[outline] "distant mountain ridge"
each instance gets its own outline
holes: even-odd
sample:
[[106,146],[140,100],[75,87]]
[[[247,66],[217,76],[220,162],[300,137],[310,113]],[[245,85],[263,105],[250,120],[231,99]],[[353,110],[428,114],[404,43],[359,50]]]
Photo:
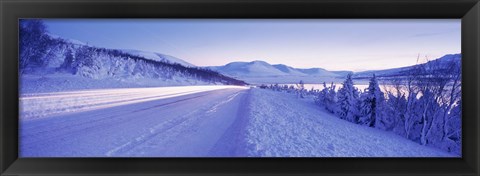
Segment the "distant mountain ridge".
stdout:
[[[225,75],[229,76],[255,84],[275,84],[273,83],[286,84],[297,83],[301,80],[307,83],[337,82],[341,82],[341,80],[345,78],[347,74],[353,74],[353,77],[357,79],[363,79],[370,78],[374,74],[378,77],[385,77],[402,76],[406,74],[415,66],[411,66],[380,70],[371,70],[359,72],[347,71],[331,71],[321,68],[296,68],[282,64],[270,64],[264,61],[258,60],[249,62],[232,62],[222,66],[212,66],[206,67],[212,70],[217,71]],[[453,61],[454,62],[461,63],[461,54],[449,54],[422,64],[431,64],[440,62],[440,64],[449,64]]]
[[232,62],[227,64],[223,66],[211,66],[207,68],[217,71],[225,75],[229,76],[246,81],[250,83],[296,83],[302,80],[302,81],[314,83],[322,81],[330,81],[333,79],[343,78],[347,74],[352,72],[344,71],[329,71],[325,69],[321,68],[295,68],[287,65],[281,64],[270,64],[264,61],[258,60],[248,62]]
[[[282,64],[272,64],[259,60],[249,62],[232,62],[222,66],[214,66],[204,67],[224,75],[251,83],[255,84],[264,83],[279,83],[281,84],[296,83],[301,80],[307,83],[317,83],[334,81],[338,81],[342,79],[348,74],[353,73],[353,78],[360,79],[370,78],[373,74],[380,78],[385,77],[402,76],[414,67],[412,66],[380,70],[371,70],[359,72],[345,71],[331,71],[321,68],[296,68]],[[176,64],[179,64],[186,67],[197,67],[194,65],[176,57],[160,53],[128,49],[117,50],[126,54],[154,61]],[[47,34],[54,40],[60,40],[71,45],[73,45],[63,49],[64,51],[68,48],[75,50],[83,46],[88,46],[86,43],[72,39],[62,39],[61,37],[51,34]],[[452,61],[461,62],[461,54],[449,54],[423,64],[436,63],[438,62],[447,63]],[[58,56],[48,62],[51,67],[52,64],[58,66],[63,63],[62,54],[55,54]]]
[[[378,77],[388,77],[399,76],[403,76],[414,68],[414,66],[408,66],[406,67],[394,68],[390,69],[378,70],[373,70],[365,71],[354,73],[353,77],[358,79],[370,77],[374,74]],[[461,64],[461,58],[462,58],[461,54],[448,54],[439,58],[432,60],[429,61],[420,65],[438,64],[443,65],[449,64],[453,62],[456,62],[457,64]]]

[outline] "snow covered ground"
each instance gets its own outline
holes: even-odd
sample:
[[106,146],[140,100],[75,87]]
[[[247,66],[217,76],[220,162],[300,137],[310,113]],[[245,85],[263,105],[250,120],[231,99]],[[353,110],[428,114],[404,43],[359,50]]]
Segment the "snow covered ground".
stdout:
[[55,72],[57,73],[39,74],[25,74],[21,76],[19,82],[20,94],[44,93],[53,92],[76,91],[90,89],[100,89],[123,88],[130,88],[153,87],[197,85],[211,85],[212,83],[196,80],[191,80],[179,78],[179,79],[164,80],[144,78],[127,77],[120,80],[112,78],[93,79],[67,73],[63,73]]
[[422,146],[393,133],[351,123],[334,116],[334,115],[324,111],[308,99],[299,99],[295,95],[267,90],[257,89],[252,89],[251,94],[251,102],[248,107],[249,111],[249,121],[246,127],[246,153],[248,156],[317,157],[455,157],[450,154],[437,149]]
[[121,50],[125,52],[133,55],[142,57],[156,61],[160,61],[173,63],[177,63],[184,66],[189,67],[194,67],[196,66],[183,60],[169,55],[152,52],[135,50]]
[[392,133],[350,123],[323,111],[310,100],[296,98],[295,95],[256,88],[233,86],[186,86],[182,87],[140,88],[109,89],[61,92],[57,93],[38,93],[24,94],[21,99],[22,107],[20,121],[20,157],[199,157],[212,156],[227,157],[231,156],[248,157],[357,157],[455,157],[449,153],[417,144]]

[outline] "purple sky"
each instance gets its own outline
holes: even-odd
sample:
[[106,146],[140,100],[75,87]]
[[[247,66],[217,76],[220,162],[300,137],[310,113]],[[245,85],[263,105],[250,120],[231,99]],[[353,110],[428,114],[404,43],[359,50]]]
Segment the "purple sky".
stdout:
[[235,61],[246,61],[261,60],[274,64],[284,64],[300,68],[320,67],[330,70],[350,70],[357,71],[390,68],[412,65],[416,63],[417,54],[433,60],[446,54],[460,53],[461,44],[460,33],[460,19],[423,19],[401,20],[396,19],[380,20],[332,20],[323,19],[301,20],[245,19],[241,20],[235,19],[157,19],[153,20],[125,19],[45,19],[49,33],[65,38],[78,40],[95,46],[118,49],[132,49],[157,52],[174,56],[198,66],[222,65]]

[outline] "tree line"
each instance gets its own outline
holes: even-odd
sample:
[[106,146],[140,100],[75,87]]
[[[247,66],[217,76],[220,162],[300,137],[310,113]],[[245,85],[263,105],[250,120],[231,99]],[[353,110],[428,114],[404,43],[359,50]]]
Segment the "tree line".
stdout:
[[422,145],[434,147],[454,154],[461,155],[462,141],[462,129],[461,125],[462,117],[461,84],[461,63],[457,60],[445,61],[432,61],[425,64],[418,64],[414,66],[407,73],[403,73],[402,76],[383,79],[383,86],[379,84],[379,78],[373,74],[369,79],[368,87],[364,90],[360,90],[354,86],[352,73],[348,75],[337,91],[334,82],[328,86],[324,81],[322,90],[306,90],[301,86],[279,86],[278,84],[261,87],[278,91],[288,92],[313,97],[314,102],[321,108],[344,120],[357,124],[392,132]]

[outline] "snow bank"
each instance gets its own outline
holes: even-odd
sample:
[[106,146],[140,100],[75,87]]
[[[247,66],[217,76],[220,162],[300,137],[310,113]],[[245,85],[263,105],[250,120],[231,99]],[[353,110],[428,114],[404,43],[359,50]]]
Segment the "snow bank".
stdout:
[[420,145],[395,134],[364,126],[356,125],[340,119],[329,113],[322,110],[308,99],[299,99],[294,95],[266,90],[258,89],[251,89],[251,95],[249,121],[246,127],[246,152],[248,156],[277,157],[394,157],[456,157],[448,153],[432,148]]

